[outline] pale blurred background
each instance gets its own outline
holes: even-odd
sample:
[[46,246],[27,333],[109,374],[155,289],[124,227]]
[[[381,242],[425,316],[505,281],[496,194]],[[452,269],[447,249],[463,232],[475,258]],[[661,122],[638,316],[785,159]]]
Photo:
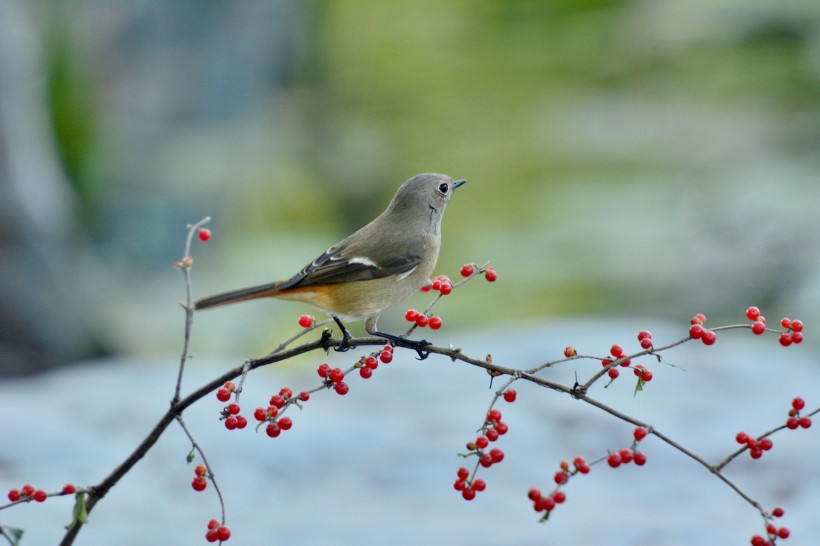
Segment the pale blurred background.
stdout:
[[[186,225],[210,215],[213,241],[194,245],[194,297],[288,277],[330,245],[381,212],[400,183],[418,172],[435,171],[470,180],[448,207],[438,272],[456,276],[462,262],[491,260],[500,274],[495,286],[475,286],[442,305],[447,342],[459,343],[472,329],[486,334],[528,324],[685,324],[695,312],[705,312],[713,323],[740,320],[746,305],[759,305],[770,319],[787,314],[808,324],[803,359],[817,351],[812,325],[820,323],[820,3],[812,0],[471,1],[209,1],[0,1],[0,376],[20,376],[77,362],[166,361],[170,372],[181,344],[183,284],[173,264],[182,254]],[[194,356],[226,355],[222,369],[269,350],[296,329],[296,316],[311,309],[289,303],[257,302],[196,316]],[[555,357],[567,340],[559,338],[548,348],[534,347],[528,363]],[[402,309],[394,309],[380,323],[388,331],[403,328]],[[601,337],[600,349],[617,339]],[[575,326],[575,343],[585,327]]]

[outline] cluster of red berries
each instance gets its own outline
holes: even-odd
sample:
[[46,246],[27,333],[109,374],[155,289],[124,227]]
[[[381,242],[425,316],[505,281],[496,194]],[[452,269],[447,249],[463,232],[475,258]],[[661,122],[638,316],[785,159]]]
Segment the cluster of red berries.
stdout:
[[[469,263],[463,265],[460,270],[461,277],[470,277],[477,273],[481,273],[481,269],[477,265],[473,263]],[[497,273],[494,267],[488,267],[484,272],[485,279],[489,282],[494,282],[497,278]]]
[[209,241],[212,236],[212,231],[206,228],[199,228],[197,234],[200,241],[205,242]]
[[[8,499],[12,502],[32,500],[39,502],[43,502],[49,495],[47,492],[41,489],[35,489],[31,484],[26,484],[19,489],[15,488],[10,489],[7,495]],[[74,494],[76,491],[76,487],[72,484],[66,484],[58,495],[65,495]]]
[[339,368],[331,368],[329,364],[323,363],[317,369],[318,375],[328,384],[332,384],[338,395],[346,395],[349,391],[349,386],[344,382],[345,372]]
[[440,329],[443,323],[441,317],[434,315],[428,317],[425,313],[410,308],[405,314],[405,317],[408,322],[413,322],[419,327],[425,327],[429,326],[431,329],[436,330]]
[[207,481],[206,477],[207,473],[207,469],[205,465],[200,464],[195,467],[195,476],[192,482],[192,488],[196,491],[200,492],[206,489],[207,485]]
[[764,451],[768,451],[773,448],[773,443],[771,439],[767,437],[758,440],[742,431],[737,433],[735,439],[738,444],[745,445],[748,447],[750,455],[752,459],[758,459],[762,456]]
[[[785,329],[785,332],[780,333],[779,340],[780,344],[785,347],[793,344],[800,344],[803,340],[803,322],[800,320],[793,320],[785,317],[780,320],[781,327]],[[746,317],[753,322],[751,329],[755,335],[762,335],[767,328],[765,315],[764,317],[756,306],[749,306],[746,311]]]
[[706,315],[698,312],[690,321],[689,335],[693,339],[700,339],[704,345],[710,346],[716,342],[716,335],[714,331],[706,329],[704,326],[707,321]]
[[451,294],[453,289],[453,284],[449,277],[445,275],[437,276],[431,281],[420,288],[421,292],[428,292],[431,290],[440,292],[441,295],[445,296]]
[[[566,501],[566,494],[560,488],[568,483],[570,478],[580,473],[586,475],[591,471],[591,466],[582,456],[576,456],[571,464],[565,460],[561,461],[559,465],[560,469],[554,474],[553,479],[556,485],[555,489],[549,494],[544,496],[538,488],[533,487],[528,492],[528,498],[533,502],[533,509],[537,512],[545,512],[542,521],[548,519],[550,512],[558,505]],[[634,443],[628,448],[623,448],[616,452],[610,452],[605,459],[610,467],[616,468],[622,464],[633,462],[640,467],[646,462],[646,455],[634,449],[637,444],[647,436],[648,430],[642,427],[637,427],[633,432]],[[592,464],[599,462],[604,459],[600,459]]]
[[224,419],[224,425],[228,430],[243,429],[247,426],[248,421],[244,416],[240,414],[241,409],[238,403],[232,403],[223,408],[222,415]]
[[800,411],[805,408],[805,401],[800,397],[795,397],[792,401],[792,406],[788,413],[788,418],[786,422],[786,427],[792,430],[797,429],[798,427],[806,429],[810,428],[812,424],[812,419],[808,416],[800,416]]
[[[602,365],[605,367],[610,365],[611,363],[624,357],[624,352],[622,346],[615,344],[610,347],[610,357],[602,359]],[[651,372],[643,364],[638,364],[633,367],[633,372],[641,384],[652,380],[653,376]],[[647,331],[643,330],[638,334],[638,338],[644,345],[644,340],[648,340],[648,348],[652,346],[652,339],[651,334]],[[607,370],[607,375],[613,380],[619,377],[620,373],[617,367],[612,367]],[[625,359],[620,362],[620,367],[631,367],[631,359]],[[575,350],[571,346],[564,350],[566,356],[569,349]]]
[[470,473],[468,469],[464,467],[460,467],[457,471],[457,478],[454,484],[454,489],[461,492],[462,496],[465,500],[473,500],[478,492],[483,492],[486,488],[486,483],[483,479],[479,478],[470,481],[469,478]]
[[[278,437],[282,432],[292,428],[293,423],[290,417],[284,416],[278,419],[277,417],[285,406],[292,403],[296,403],[291,389],[283,386],[278,395],[273,395],[269,401],[269,405],[265,408],[259,407],[254,410],[254,418],[261,423],[267,422],[266,433],[269,437]],[[303,402],[308,400],[310,396],[308,392],[303,391],[299,395],[299,400]]]
[[[750,542],[752,546],[773,546],[778,539],[787,539],[790,535],[789,529],[785,527],[777,527],[771,522],[766,525],[766,530],[767,538],[760,535],[755,535],[751,538]],[[775,507],[771,513],[771,517],[781,518],[784,514],[784,510],[780,507]]]
[[314,316],[306,314],[302,314],[298,319],[298,324],[303,328],[309,328],[313,326],[315,322]]
[[231,536],[231,531],[226,525],[222,525],[217,519],[212,519],[208,522],[207,531],[205,537],[208,542],[223,542],[228,540]]
[[[479,457],[479,465],[484,468],[488,468],[494,464],[500,463],[504,458],[504,452],[498,447],[487,450],[489,444],[508,432],[508,426],[502,420],[502,413],[497,409],[490,409],[482,427],[483,434],[479,435],[474,441],[467,442],[466,449],[470,452],[464,456],[475,455]],[[477,480],[469,481],[469,471],[463,467],[458,470],[459,479],[455,482],[454,487],[457,491],[461,491],[464,500],[472,500],[477,492],[483,491],[486,486],[483,480]],[[507,402],[515,401],[516,395],[514,390],[506,390],[503,396]]]
[[368,379],[373,376],[374,371],[378,368],[380,360],[385,363],[392,361],[392,345],[391,349],[387,351],[383,350],[377,353],[372,354],[366,357],[362,357],[355,365],[359,370],[360,376],[364,379]]

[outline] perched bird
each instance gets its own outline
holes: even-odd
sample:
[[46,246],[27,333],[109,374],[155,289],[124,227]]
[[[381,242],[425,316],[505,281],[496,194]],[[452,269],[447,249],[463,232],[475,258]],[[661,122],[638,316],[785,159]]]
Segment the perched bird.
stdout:
[[269,297],[308,303],[328,313],[340,327],[344,338],[338,350],[347,350],[351,336],[341,321],[365,320],[365,331],[388,340],[405,342],[414,347],[422,358],[426,356],[421,350],[430,342],[409,340],[379,331],[376,322],[383,311],[409,297],[430,278],[438,258],[441,242],[441,222],[443,214],[455,190],[467,181],[455,180],[443,174],[425,173],[416,175],[402,184],[384,212],[360,229],[330,248],[289,279],[232,291],[200,299],[194,304],[197,310],[254,299]]

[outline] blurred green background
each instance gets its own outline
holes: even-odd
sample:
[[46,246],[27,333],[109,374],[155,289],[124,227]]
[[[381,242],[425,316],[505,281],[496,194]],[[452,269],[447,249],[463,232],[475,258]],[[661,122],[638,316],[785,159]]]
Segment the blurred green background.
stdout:
[[[758,304],[773,319],[785,313],[815,324],[820,290],[817,225],[820,214],[820,3],[812,0],[604,1],[208,1],[137,2],[0,0],[0,373],[19,374],[102,354],[162,354],[178,352],[183,319],[175,304],[184,294],[181,276],[171,266],[182,255],[185,226],[210,214],[214,240],[195,247],[194,297],[288,277],[330,245],[381,212],[400,183],[418,172],[435,171],[469,179],[447,211],[439,272],[456,276],[461,263],[492,261],[500,275],[495,286],[471,285],[440,307],[446,330],[568,316],[643,316],[687,321],[694,312],[738,321],[747,305]],[[297,315],[309,310],[297,304],[258,302],[197,316],[196,351],[260,354],[294,329]],[[384,329],[403,327],[400,308],[381,321]]]

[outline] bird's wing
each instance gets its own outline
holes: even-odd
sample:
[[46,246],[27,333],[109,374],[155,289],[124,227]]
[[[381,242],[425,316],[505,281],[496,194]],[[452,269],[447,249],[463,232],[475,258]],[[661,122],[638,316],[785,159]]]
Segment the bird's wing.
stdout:
[[289,288],[324,285],[369,280],[408,273],[418,266],[421,261],[421,257],[412,253],[405,253],[385,259],[372,259],[364,256],[348,255],[344,251],[348,246],[341,244],[331,248],[307,265],[298,273],[291,278],[277,285],[277,290],[284,290]]

